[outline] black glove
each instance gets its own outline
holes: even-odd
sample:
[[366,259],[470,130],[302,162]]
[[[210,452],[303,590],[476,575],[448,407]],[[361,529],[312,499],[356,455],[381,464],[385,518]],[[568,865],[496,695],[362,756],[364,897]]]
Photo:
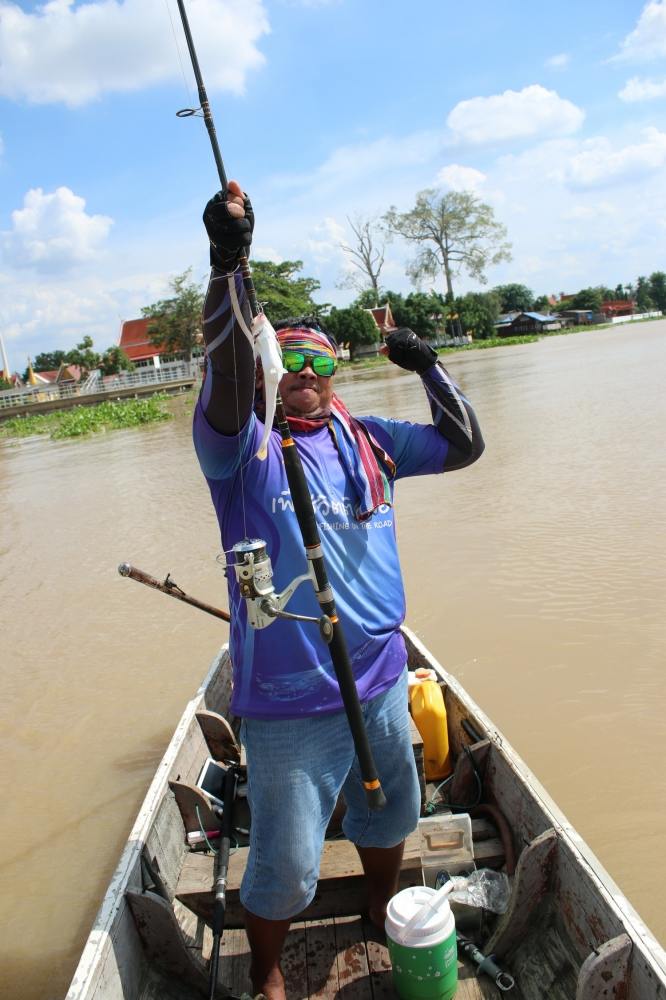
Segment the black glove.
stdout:
[[244,195],[245,218],[234,218],[228,211],[226,196],[220,191],[208,202],[203,214],[203,221],[210,240],[210,264],[225,272],[233,271],[237,265],[241,250],[248,252],[251,244],[254,225],[254,215],[250,199]]
[[385,343],[388,349],[388,356],[391,362],[404,369],[422,374],[437,361],[437,354],[433,349],[412,331],[407,328],[401,328],[388,334],[385,338]]

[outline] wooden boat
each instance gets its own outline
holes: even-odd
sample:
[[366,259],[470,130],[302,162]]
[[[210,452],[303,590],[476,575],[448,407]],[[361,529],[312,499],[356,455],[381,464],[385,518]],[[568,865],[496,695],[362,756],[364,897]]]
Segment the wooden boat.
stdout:
[[[467,907],[466,916],[481,952],[493,955],[515,982],[511,995],[524,1000],[601,1000],[666,1000],[666,954],[617,887],[520,758],[456,680],[443,669],[409,630],[404,629],[410,668],[434,668],[444,693],[454,771],[450,802],[472,802],[478,773],[488,809],[475,819],[474,855],[477,867],[513,869],[509,906],[500,916]],[[202,764],[209,756],[224,757],[234,752],[219,716],[227,717],[231,685],[228,652],[223,646],[195,697],[187,706],[154,777],[86,943],[66,1000],[188,1000],[208,995],[213,863],[212,854],[191,851],[185,833],[218,825],[203,794],[194,787]],[[339,837],[326,842],[317,894],[310,907],[292,925],[284,952],[283,965],[289,998],[338,997],[342,1000],[393,996],[390,963],[383,937],[364,917],[363,882],[354,847]],[[237,895],[246,849],[240,846],[231,857],[226,920],[219,969],[219,998],[251,991],[248,975],[249,953]],[[493,981],[459,956],[459,998],[499,997]],[[421,842],[418,831],[407,841],[400,885],[422,883]],[[422,768],[423,744],[415,729],[414,748],[418,766]]]

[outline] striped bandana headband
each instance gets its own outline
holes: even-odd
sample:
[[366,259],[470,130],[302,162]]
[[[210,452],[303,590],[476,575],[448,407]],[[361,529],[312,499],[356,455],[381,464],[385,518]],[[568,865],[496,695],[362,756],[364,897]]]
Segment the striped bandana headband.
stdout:
[[278,342],[281,348],[300,352],[307,355],[316,356],[327,355],[336,359],[336,353],[331,343],[325,335],[311,328],[285,328],[277,331]]

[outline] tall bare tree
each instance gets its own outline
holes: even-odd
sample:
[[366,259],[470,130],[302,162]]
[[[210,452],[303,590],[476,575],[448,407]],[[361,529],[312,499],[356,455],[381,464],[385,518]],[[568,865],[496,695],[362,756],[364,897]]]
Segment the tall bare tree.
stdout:
[[454,297],[453,280],[463,270],[484,285],[487,280],[485,272],[489,266],[511,259],[511,244],[506,241],[507,229],[495,219],[493,209],[468,191],[451,191],[443,194],[436,189],[427,189],[418,193],[415,206],[409,212],[399,213],[394,205],[382,216],[386,231],[417,245],[416,257],[408,266],[407,272],[417,286],[426,278],[435,279],[440,273],[444,274],[448,301],[452,302]]
[[379,280],[385,257],[385,243],[382,237],[382,232],[375,219],[358,216],[346,219],[354,236],[353,245],[339,244],[347,255],[353,267],[340,281],[339,287],[352,288],[359,292],[371,291],[374,297],[374,304],[379,306]]

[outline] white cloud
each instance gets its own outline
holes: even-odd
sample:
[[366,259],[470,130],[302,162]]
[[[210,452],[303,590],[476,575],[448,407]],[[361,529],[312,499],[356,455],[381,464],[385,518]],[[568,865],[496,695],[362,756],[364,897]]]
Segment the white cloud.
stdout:
[[518,91],[508,90],[501,94],[488,97],[478,97],[460,102],[449,114],[447,122],[457,141],[478,145],[546,135],[557,136],[571,134],[580,128],[584,119],[584,112],[571,102],[560,97],[556,92],[535,84]]
[[68,187],[60,187],[55,192],[45,194],[41,188],[29,190],[25,196],[23,208],[15,210],[12,214],[12,229],[1,234],[5,258],[15,267],[31,267],[50,272],[63,271],[94,257],[107,236],[113,223],[110,217],[99,215],[90,215],[85,212],[85,200],[74,194]]
[[601,137],[588,140],[583,146],[582,150],[571,157],[563,172],[563,179],[569,186],[579,189],[591,188],[630,181],[663,169],[666,164],[666,133],[651,127],[643,131],[645,141],[615,149],[607,138]]
[[[380,186],[390,178],[390,189],[395,190],[396,176],[401,178],[426,165],[441,148],[442,138],[437,132],[418,132],[399,137],[387,136],[375,140],[338,147],[320,164],[309,173],[299,172],[273,175],[271,182],[281,193],[296,192],[299,200],[310,205],[328,202],[335,197],[344,197],[347,202],[342,214],[360,210],[365,214],[382,210],[381,200],[384,196]],[[358,204],[357,191],[367,187],[372,195],[369,202]],[[388,194],[386,204],[391,202]]]
[[314,260],[321,264],[343,256],[340,244],[346,240],[346,228],[331,217],[327,217],[315,227],[312,234],[307,240],[307,247]]
[[625,86],[618,94],[621,100],[630,103],[635,102],[646,101],[666,97],[666,78],[661,80],[656,80],[642,79],[638,77],[634,77],[627,81]]
[[[69,106],[80,106],[111,92],[129,92],[181,76],[181,63],[189,81],[193,80],[183,34],[175,7],[167,9],[163,0],[99,0],[75,4],[75,0],[51,0],[35,8],[35,13],[26,13],[15,2],[0,0],[0,95],[14,100],[25,99],[34,103],[61,102]],[[256,47],[259,39],[270,30],[262,0],[190,0],[188,18],[208,91],[215,88],[243,93],[247,74],[263,65],[264,57]],[[173,38],[178,37],[178,51]]]
[[652,60],[666,57],[666,2],[662,0],[652,0],[645,5],[634,30],[623,40],[619,53],[613,57],[613,61],[644,63]]
[[554,69],[564,69],[570,64],[571,58],[570,54],[566,53],[559,53],[552,56],[545,61],[545,65],[549,68]]
[[616,206],[606,200],[602,202],[590,202],[586,204],[575,204],[565,208],[562,214],[562,218],[577,221],[597,221],[602,217],[612,218],[616,212]]
[[437,175],[436,182],[453,190],[464,190],[476,192],[483,186],[487,178],[485,174],[474,168],[456,164],[451,164],[441,169]]

